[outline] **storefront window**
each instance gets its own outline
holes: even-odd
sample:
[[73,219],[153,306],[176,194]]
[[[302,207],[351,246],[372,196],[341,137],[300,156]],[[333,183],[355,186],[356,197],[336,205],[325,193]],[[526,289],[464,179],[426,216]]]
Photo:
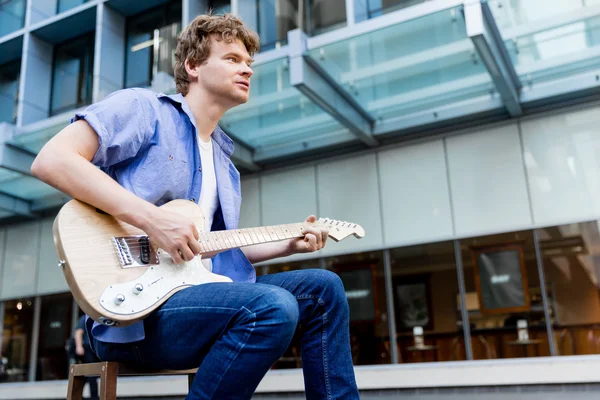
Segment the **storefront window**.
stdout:
[[[460,240],[464,270],[466,291],[466,302],[471,330],[473,359],[486,359],[549,356],[550,352],[545,316],[532,231],[521,231]],[[548,298],[553,299],[552,291],[547,288]],[[553,309],[548,312],[553,316]]]
[[600,354],[600,299],[598,274],[600,270],[600,221],[596,221],[537,229],[543,259],[544,271],[549,293],[551,294],[552,307],[555,311],[553,323],[554,338],[558,355],[573,355]]
[[399,362],[406,363],[414,362],[453,361],[466,359],[458,294],[459,292],[453,242],[440,242],[399,248],[390,250],[391,254],[392,287],[393,291]]
[[350,310],[350,334],[353,365],[363,365],[391,363],[390,342],[387,311],[387,301],[385,293],[385,282],[383,268],[383,252],[368,252],[334,257],[326,259],[327,268],[339,275],[345,288]]
[[66,293],[42,297],[40,329],[38,356],[37,380],[46,380],[67,379],[69,363],[65,348],[66,341],[71,337],[73,300],[71,293]]
[[0,382],[22,382],[28,380],[30,353],[32,336],[34,308],[34,298],[23,298],[4,302],[4,313],[2,339],[2,344],[0,358]]

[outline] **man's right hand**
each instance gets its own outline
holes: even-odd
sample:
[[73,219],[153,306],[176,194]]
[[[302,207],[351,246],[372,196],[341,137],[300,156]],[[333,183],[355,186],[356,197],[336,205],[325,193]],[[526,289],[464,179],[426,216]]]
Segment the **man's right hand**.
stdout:
[[166,251],[171,257],[174,263],[178,264],[184,261],[190,261],[201,252],[201,247],[198,241],[199,237],[198,231],[192,220],[176,213],[157,207],[152,213],[151,217],[148,223],[142,228],[149,237],[154,246]]
[[75,353],[79,356],[83,356],[85,352],[84,347],[82,346],[76,346]]

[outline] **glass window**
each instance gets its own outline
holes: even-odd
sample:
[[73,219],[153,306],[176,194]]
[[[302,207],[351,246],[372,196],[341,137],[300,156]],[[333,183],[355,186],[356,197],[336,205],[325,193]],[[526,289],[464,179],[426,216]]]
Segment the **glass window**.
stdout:
[[261,50],[269,50],[287,44],[287,32],[300,27],[310,36],[312,36],[344,26],[346,22],[346,15],[345,0],[256,0],[257,20],[257,29],[261,42]]
[[34,299],[32,297],[14,300],[4,302],[4,316],[2,338],[2,345],[0,357],[0,382],[20,382],[27,381],[28,377],[30,354],[31,337],[32,339]]
[[466,354],[462,329],[457,274],[453,242],[441,242],[391,249],[391,260],[392,282],[399,362],[404,363],[466,360]]
[[18,94],[20,70],[21,66],[21,61],[17,60],[0,66],[0,122],[5,122],[15,124],[17,116]]
[[57,7],[57,14],[68,10],[76,7],[87,2],[89,0],[58,0]]
[[423,3],[429,0],[354,0],[355,14],[355,21],[358,22],[375,17],[404,8]]
[[467,296],[466,301],[471,331],[473,355],[474,359],[517,358],[522,357],[550,356],[546,325],[532,231],[521,231],[460,240]]
[[95,34],[93,32],[55,46],[52,82],[52,88],[50,114],[53,115],[92,103],[92,84]]
[[24,27],[25,9],[26,0],[0,0],[0,37],[1,37]]
[[230,13],[231,11],[231,2],[228,0],[210,0],[208,9],[212,10],[213,14],[221,14]]
[[307,0],[307,13],[305,25],[305,30],[309,36],[314,36],[329,31],[345,26],[347,21],[345,0]]
[[37,360],[38,364],[36,380],[40,381],[45,380],[68,379],[68,371],[69,363],[65,348],[65,344],[71,335],[72,321],[73,297],[69,292],[61,294],[46,296],[42,297],[38,356]]
[[299,0],[256,0],[257,20],[258,24],[257,29],[261,42],[261,51],[269,50],[287,44],[287,32],[302,26],[299,22]]
[[[131,18],[127,22],[127,33],[125,79],[125,87],[152,87],[158,91],[167,92],[174,92],[175,88],[174,79],[174,53],[177,42],[177,37],[181,30],[181,19],[182,11],[181,4],[178,0]],[[158,49],[153,45],[158,41]]]
[[540,242],[540,247],[543,258],[544,272],[552,308],[556,311],[553,316],[553,331],[558,355],[600,354],[600,296],[598,284],[600,269],[600,221],[594,221],[543,228],[537,230]]
[[387,313],[387,301],[385,293],[385,283],[383,269],[383,252],[369,252],[333,257],[326,260],[327,268],[339,275],[344,285],[350,308],[350,336],[352,355],[354,365],[366,365],[391,363],[391,356],[389,344],[390,340]]

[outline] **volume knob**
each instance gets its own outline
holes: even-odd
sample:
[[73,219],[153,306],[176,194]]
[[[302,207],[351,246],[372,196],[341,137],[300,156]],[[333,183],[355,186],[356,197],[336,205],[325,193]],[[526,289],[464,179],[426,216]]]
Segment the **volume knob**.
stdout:
[[121,305],[125,300],[125,296],[123,294],[119,294],[115,297],[114,302],[117,305]]
[[133,291],[133,293],[137,295],[138,295],[142,292],[144,288],[142,284],[138,283],[134,286]]

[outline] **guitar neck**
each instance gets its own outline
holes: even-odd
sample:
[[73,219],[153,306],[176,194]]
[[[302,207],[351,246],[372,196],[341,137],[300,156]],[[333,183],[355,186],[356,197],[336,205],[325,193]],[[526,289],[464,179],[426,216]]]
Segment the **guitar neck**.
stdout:
[[231,249],[262,243],[273,242],[305,236],[302,231],[306,223],[296,223],[294,224],[277,225],[253,228],[207,232],[199,234],[199,242],[205,252],[224,251]]

